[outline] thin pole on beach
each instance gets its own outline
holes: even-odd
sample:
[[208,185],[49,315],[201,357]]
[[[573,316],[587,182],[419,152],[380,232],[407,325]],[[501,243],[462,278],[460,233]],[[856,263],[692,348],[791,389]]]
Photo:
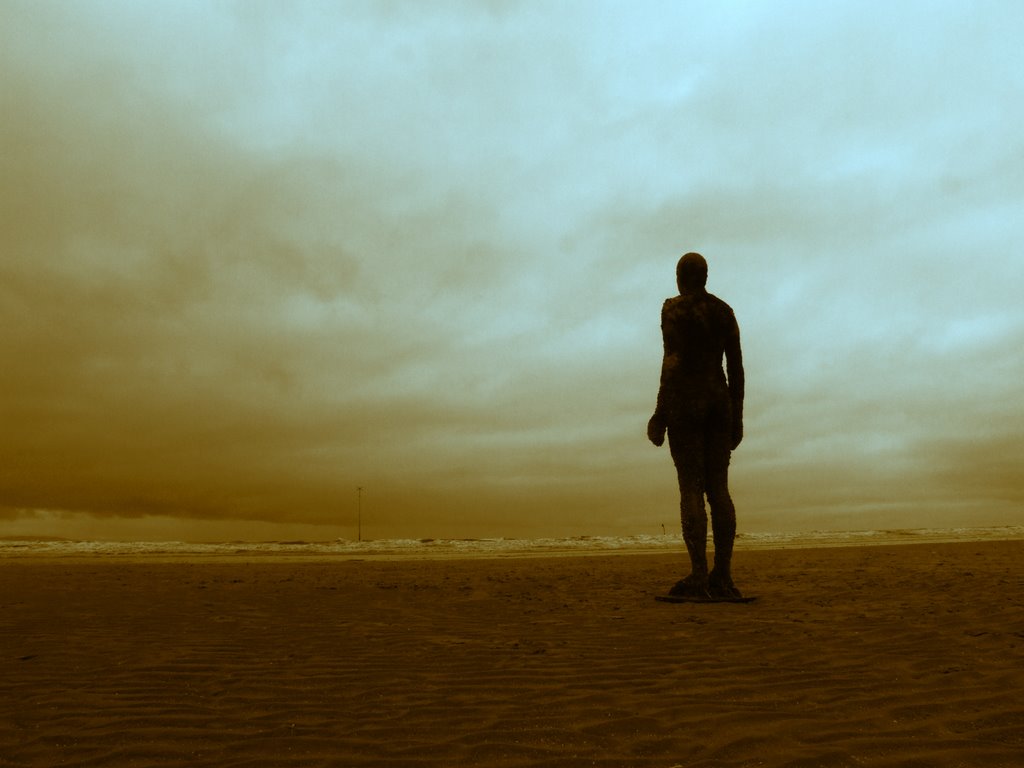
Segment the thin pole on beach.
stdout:
[[357,531],[358,541],[361,542],[361,498],[363,489],[361,486],[357,488],[358,495],[357,520]]

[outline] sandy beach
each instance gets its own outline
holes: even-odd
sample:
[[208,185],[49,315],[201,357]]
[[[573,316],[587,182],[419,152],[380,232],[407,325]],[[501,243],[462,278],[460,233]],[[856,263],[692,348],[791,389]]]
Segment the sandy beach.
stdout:
[[0,559],[0,766],[685,766],[1021,766],[1024,756],[1024,541],[737,551],[735,582],[758,601],[744,605],[669,605],[653,600],[681,575],[682,555],[653,554],[415,560],[286,560]]

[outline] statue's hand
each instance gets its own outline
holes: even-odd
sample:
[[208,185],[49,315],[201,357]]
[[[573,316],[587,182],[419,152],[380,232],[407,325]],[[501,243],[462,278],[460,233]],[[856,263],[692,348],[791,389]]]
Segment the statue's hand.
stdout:
[[741,442],[743,437],[743,427],[742,420],[737,420],[733,425],[731,445],[731,450],[735,450]]
[[659,414],[655,413],[650,419],[647,426],[647,436],[651,443],[659,448],[664,442],[666,427],[665,421]]

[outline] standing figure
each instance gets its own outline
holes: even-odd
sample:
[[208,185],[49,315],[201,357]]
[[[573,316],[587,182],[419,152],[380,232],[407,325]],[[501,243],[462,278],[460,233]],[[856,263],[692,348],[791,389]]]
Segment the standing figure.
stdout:
[[[736,528],[735,510],[728,488],[728,470],[731,452],[739,445],[743,435],[742,422],[744,379],[738,323],[730,306],[705,290],[708,266],[701,254],[687,253],[677,263],[678,296],[665,300],[661,317],[664,352],[656,409],[647,426],[648,439],[656,446],[662,446],[667,431],[670,450],[678,475],[682,532],[691,563],[691,573],[672,587],[670,594],[683,597],[740,598],[731,578],[731,560]],[[707,527],[704,496],[710,507],[714,545],[714,565],[709,574],[706,551]],[[728,378],[721,364],[724,354]]]

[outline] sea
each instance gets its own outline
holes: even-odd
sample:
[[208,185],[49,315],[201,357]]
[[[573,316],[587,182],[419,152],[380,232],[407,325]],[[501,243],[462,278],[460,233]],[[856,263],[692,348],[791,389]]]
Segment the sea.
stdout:
[[[631,536],[580,536],[557,538],[523,538],[407,539],[303,541],[238,541],[197,543],[176,541],[88,541],[57,539],[0,539],[0,559],[24,558],[65,559],[95,558],[170,559],[180,558],[255,559],[420,559],[490,557],[494,558],[610,554],[635,554],[682,551],[683,544],[679,535],[635,535]],[[1024,540],[1024,525],[979,528],[934,528],[846,531],[820,531],[777,533],[737,533],[736,550],[779,549],[1008,540]]]

